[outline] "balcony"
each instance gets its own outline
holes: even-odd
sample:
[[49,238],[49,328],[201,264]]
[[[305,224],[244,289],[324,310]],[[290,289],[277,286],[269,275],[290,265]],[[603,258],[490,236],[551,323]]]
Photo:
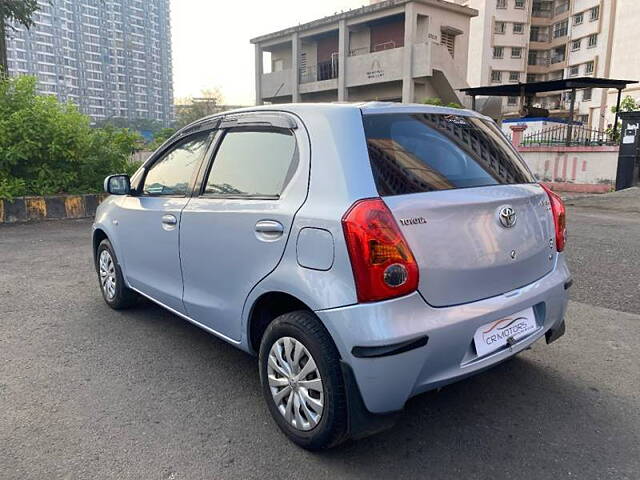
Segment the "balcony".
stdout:
[[262,98],[267,99],[283,96],[292,95],[292,69],[286,69],[284,70],[268,73],[262,75],[261,83],[262,89]]
[[535,6],[533,10],[532,8],[532,17],[541,18],[551,18],[552,16],[552,10],[542,9],[535,9]]
[[402,73],[403,59],[405,47],[399,47],[360,55],[352,56],[347,59],[347,68],[346,83],[348,87],[399,80],[402,78]]
[[548,66],[550,62],[549,57],[543,56],[529,56],[528,61],[528,65],[531,66]]
[[[370,52],[350,50],[351,55],[346,60],[346,71],[345,86],[351,87],[403,80],[404,56],[407,48],[412,48],[412,76],[416,78],[432,76],[434,67],[442,71],[447,71],[449,76],[465,76],[457,70],[455,62],[445,46],[429,42],[405,47],[391,48]],[[298,72],[299,93],[302,94],[334,90],[338,89],[339,65],[339,56],[334,54],[331,60],[301,67]],[[262,98],[266,100],[292,95],[295,77],[291,68],[263,74],[261,79],[262,87]]]
[[299,74],[299,90],[301,94],[324,91],[331,90],[336,90],[338,86],[337,80],[339,72],[338,56],[334,55],[333,59],[329,61],[320,62],[315,65],[300,69]]
[[299,74],[299,82],[302,84],[321,81],[329,80],[338,78],[338,56],[336,55],[333,60],[330,61],[320,62],[316,65],[309,67],[301,68]]
[[534,32],[533,30],[531,31],[530,40],[532,42],[549,42],[549,36],[548,32]]

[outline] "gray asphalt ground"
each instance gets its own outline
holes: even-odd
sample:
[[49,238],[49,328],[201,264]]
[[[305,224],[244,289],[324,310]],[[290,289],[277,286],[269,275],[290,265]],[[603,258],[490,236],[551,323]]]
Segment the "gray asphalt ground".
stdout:
[[568,253],[575,279],[565,337],[550,346],[539,342],[534,348],[486,373],[410,400],[397,426],[385,433],[323,453],[307,453],[288,442],[278,431],[262,401],[255,359],[147,302],[128,312],[113,312],[102,302],[91,262],[89,246],[90,221],[64,221],[0,227],[0,479],[139,479],[314,478],[595,479],[639,479],[640,469],[640,221],[638,213],[575,204],[570,210],[570,239]]

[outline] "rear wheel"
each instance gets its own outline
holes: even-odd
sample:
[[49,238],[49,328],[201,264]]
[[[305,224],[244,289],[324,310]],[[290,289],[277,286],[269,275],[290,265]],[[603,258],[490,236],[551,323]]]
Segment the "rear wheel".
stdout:
[[260,377],[264,396],[271,414],[282,431],[294,442],[304,448],[314,450],[335,446],[347,438],[347,409],[345,388],[337,350],[330,336],[322,324],[311,312],[298,311],[281,315],[269,325],[262,339],[259,356]]
[[123,309],[132,306],[138,298],[136,293],[125,286],[123,276],[114,251],[112,246],[109,240],[105,239],[99,245],[96,254],[96,266],[101,292],[106,303],[113,309]]

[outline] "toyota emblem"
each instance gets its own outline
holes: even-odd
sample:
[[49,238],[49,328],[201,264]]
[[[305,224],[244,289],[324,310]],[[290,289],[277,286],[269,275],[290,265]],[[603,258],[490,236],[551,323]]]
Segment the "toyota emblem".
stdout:
[[498,216],[501,224],[504,228],[509,228],[513,227],[516,223],[517,217],[515,210],[510,206],[505,206],[501,208],[500,207]]

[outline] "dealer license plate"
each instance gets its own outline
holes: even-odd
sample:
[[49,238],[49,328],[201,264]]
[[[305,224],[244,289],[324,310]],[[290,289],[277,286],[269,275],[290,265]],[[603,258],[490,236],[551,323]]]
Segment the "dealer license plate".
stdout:
[[474,341],[478,356],[483,356],[527,336],[537,329],[533,308],[529,308],[525,310],[505,318],[491,322],[477,329],[474,337]]

